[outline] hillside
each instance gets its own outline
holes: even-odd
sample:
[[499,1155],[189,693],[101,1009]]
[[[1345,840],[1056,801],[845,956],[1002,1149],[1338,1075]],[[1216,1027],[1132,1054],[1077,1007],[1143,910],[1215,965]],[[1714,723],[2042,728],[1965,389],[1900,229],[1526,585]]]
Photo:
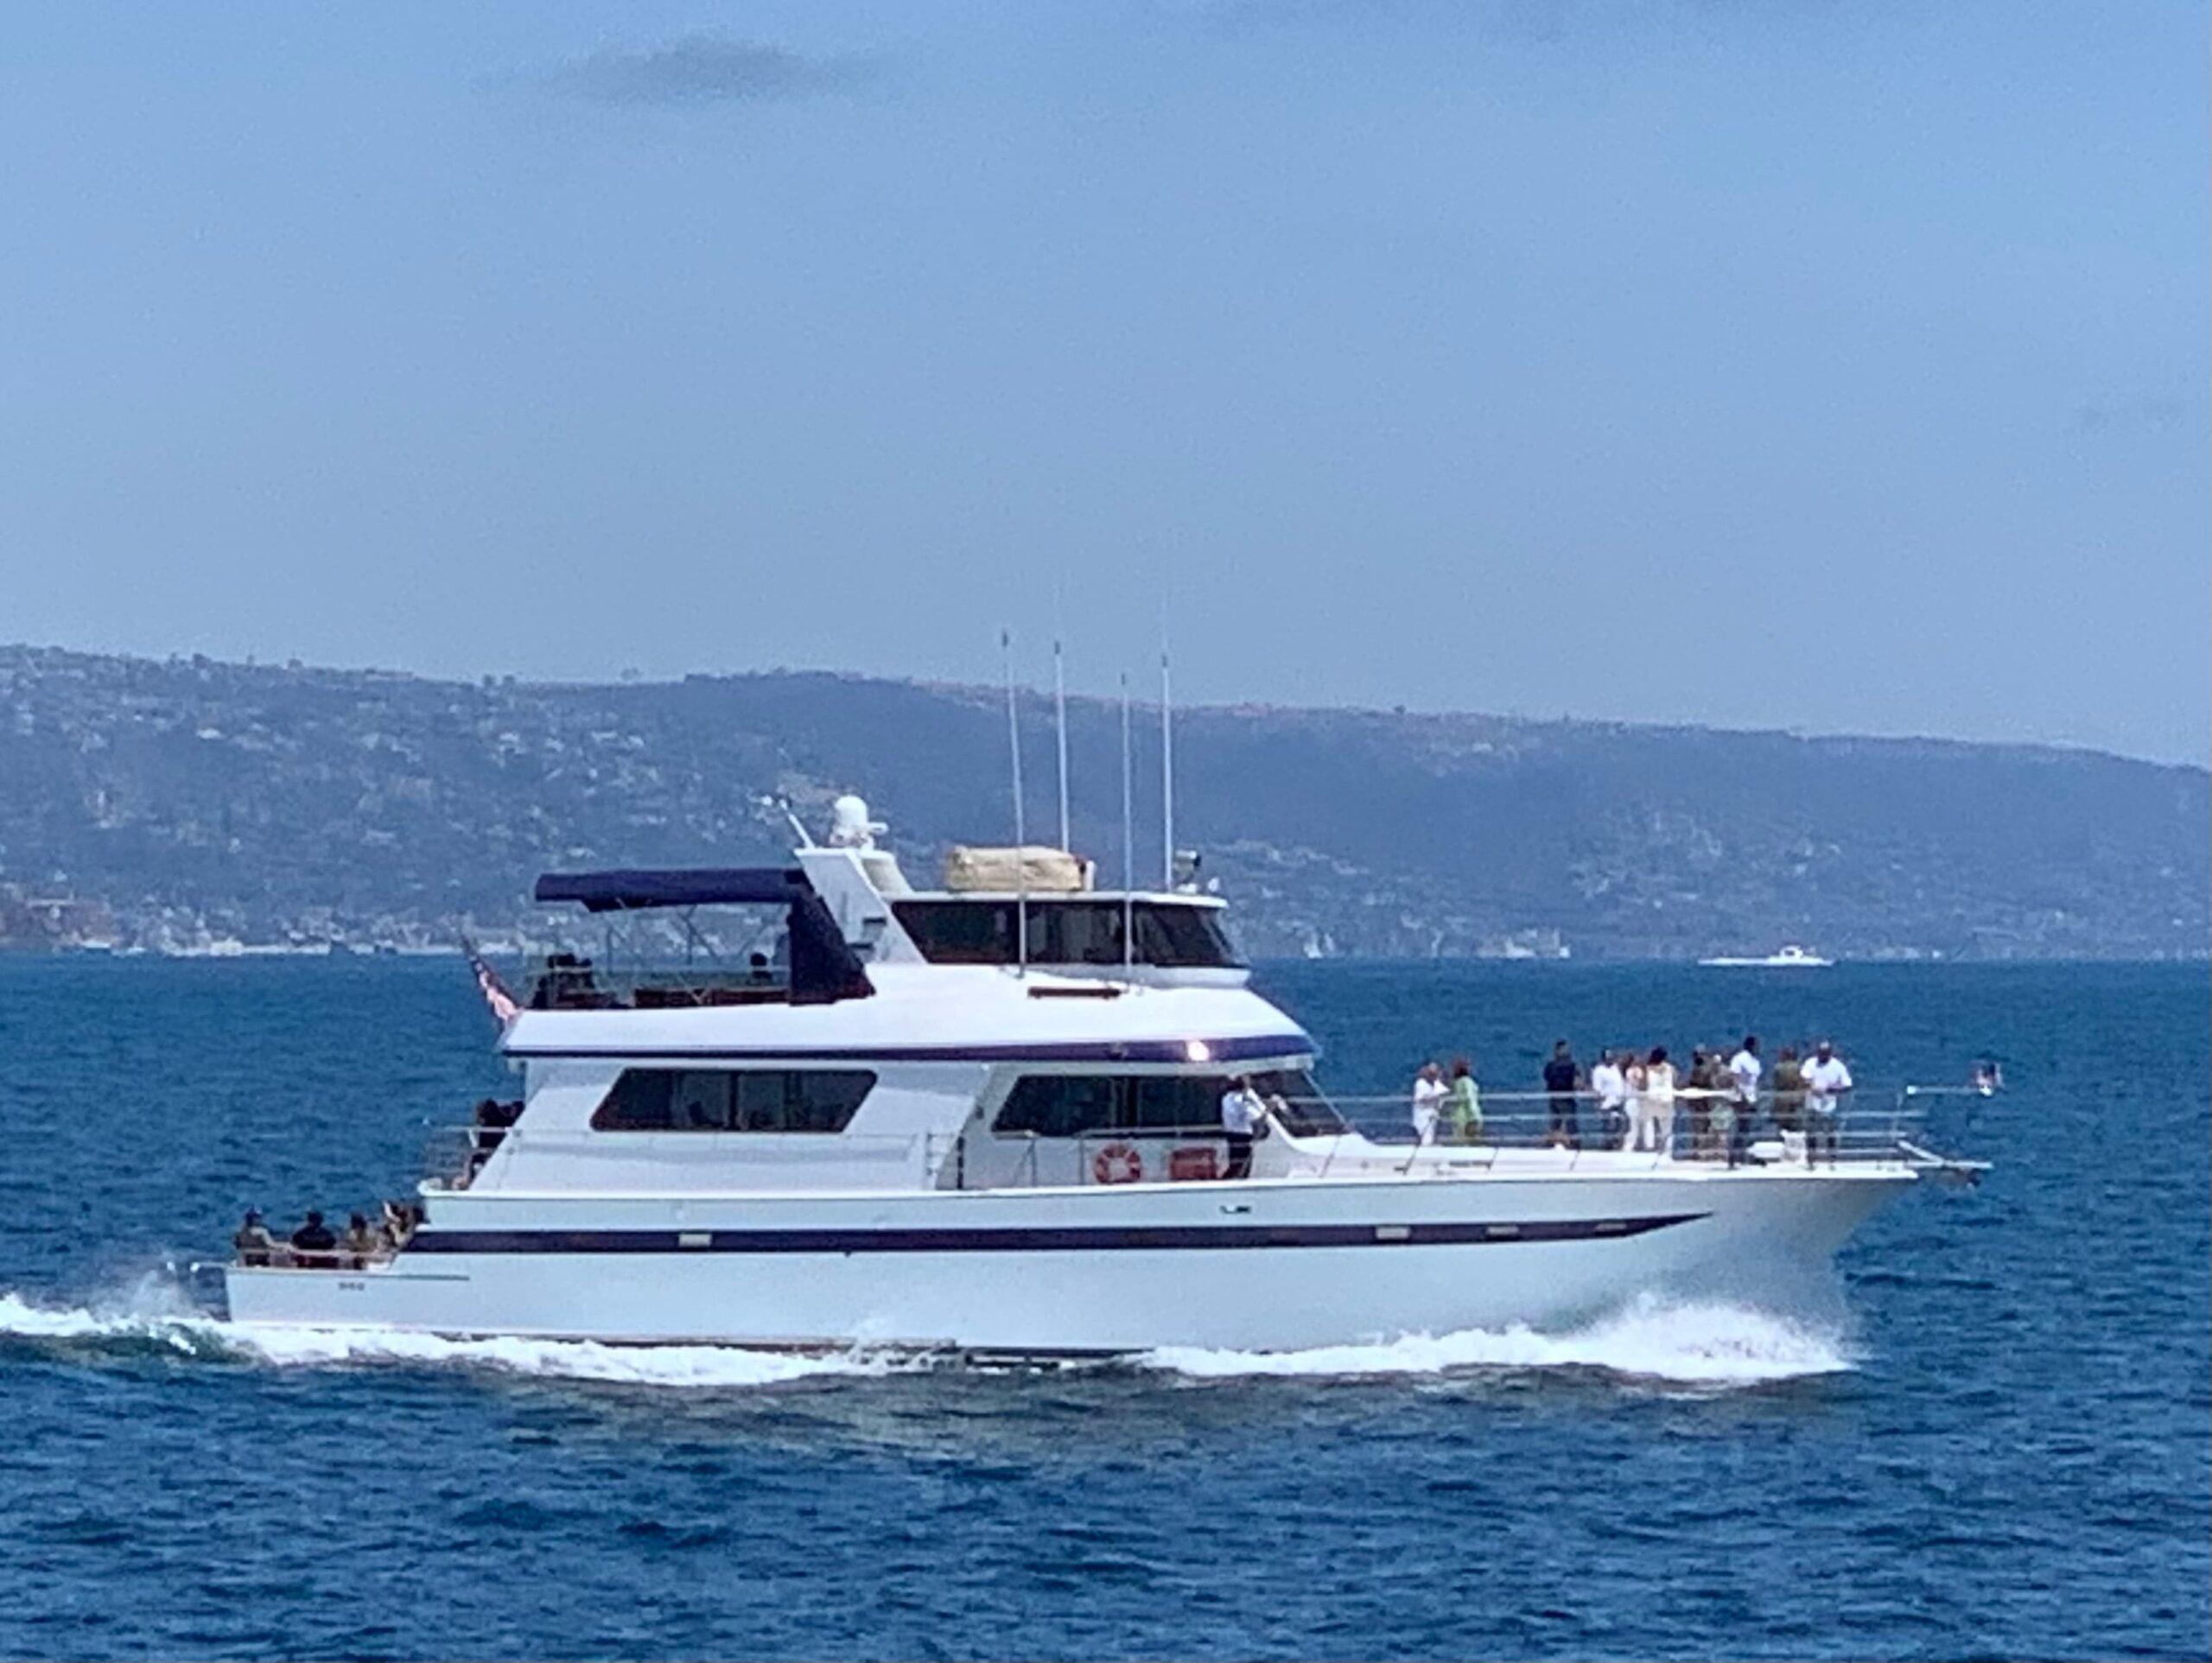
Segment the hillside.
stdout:
[[[1846,956],[2202,956],[2212,932],[2212,781],[2204,771],[2054,749],[1327,710],[1199,708],[1178,714],[1178,841],[1200,848],[1256,954],[1544,954],[1563,945],[1579,959],[1672,957],[1804,941]],[[523,898],[536,872],[553,865],[733,863],[779,858],[789,844],[782,801],[812,822],[836,791],[863,792],[918,874],[952,841],[1004,841],[1011,822],[1003,707],[991,692],[819,674],[779,673],[616,685],[461,683],[383,673],[121,657],[0,646],[0,942],[29,948],[99,938],[175,950],[213,939],[443,943],[464,919],[493,934],[529,925]],[[1071,707],[1076,841],[1111,876],[1120,865],[1118,710],[1082,700]],[[1053,800],[1049,707],[1040,697],[1025,709],[1031,829],[1049,827]],[[1160,867],[1154,712],[1140,720],[1139,873]]]

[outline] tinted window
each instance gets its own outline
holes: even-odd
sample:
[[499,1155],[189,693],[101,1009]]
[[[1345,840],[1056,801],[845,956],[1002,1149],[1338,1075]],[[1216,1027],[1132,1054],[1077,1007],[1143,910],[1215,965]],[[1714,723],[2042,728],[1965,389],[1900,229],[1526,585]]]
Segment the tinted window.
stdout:
[[594,1115],[592,1124],[598,1130],[840,1133],[875,1082],[874,1074],[862,1070],[680,1070],[632,1069],[625,1070]]
[[896,902],[893,907],[894,915],[930,962],[953,964],[1000,964],[1014,962],[1014,925],[1016,908],[1012,904],[984,902]]
[[1129,1089],[1128,1114],[1123,1124],[1145,1130],[1217,1131],[1220,1124],[1220,1101],[1228,1086],[1225,1079],[1165,1076],[1132,1077],[1126,1082]]
[[1027,1133],[1044,1137],[1065,1138],[1121,1125],[1122,1080],[1111,1076],[1028,1076],[1018,1081],[995,1120],[995,1129],[1003,1133]]
[[[1066,1138],[1099,1131],[1194,1134],[1219,1127],[1220,1103],[1231,1076],[1096,1076],[1042,1075],[1024,1076],[1016,1084],[993,1124],[998,1133]],[[1324,1135],[1344,1130],[1344,1122],[1301,1070],[1257,1073],[1249,1076],[1255,1089],[1294,1135]]]
[[[1213,907],[1142,902],[1129,907],[1113,900],[1074,901],[1038,898],[1027,904],[1028,959],[1034,963],[1109,966],[1123,962],[1124,913],[1135,916],[1136,962],[1167,968],[1235,967],[1240,963]],[[896,901],[893,911],[925,958],[933,962],[1007,964],[1016,962],[1018,903],[1005,900]]]

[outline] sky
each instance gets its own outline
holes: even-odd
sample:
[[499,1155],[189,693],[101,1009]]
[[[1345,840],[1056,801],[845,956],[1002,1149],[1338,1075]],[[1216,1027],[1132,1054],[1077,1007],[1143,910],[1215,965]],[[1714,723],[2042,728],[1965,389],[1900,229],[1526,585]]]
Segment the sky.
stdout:
[[2202,3],[1754,3],[1752,0],[1156,0],[1067,4],[380,4],[48,6],[11,13],[0,102],[0,641],[565,680],[806,666],[989,682],[1010,629],[1019,676],[1044,682],[1056,633],[1077,691],[1150,684],[1164,638],[1180,700],[1371,706],[2061,742],[2202,765],[2212,733],[2207,13]]

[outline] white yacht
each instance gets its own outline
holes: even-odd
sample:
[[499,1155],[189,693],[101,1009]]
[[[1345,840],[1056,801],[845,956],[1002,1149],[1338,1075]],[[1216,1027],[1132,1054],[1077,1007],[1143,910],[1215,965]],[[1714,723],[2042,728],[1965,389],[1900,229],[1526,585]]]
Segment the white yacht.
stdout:
[[1826,968],[1832,965],[1833,960],[1817,955],[1796,943],[1783,945],[1776,952],[1762,956],[1739,956],[1720,955],[1700,958],[1698,962],[1701,967],[1716,968]]
[[[788,950],[728,974],[613,980],[589,962],[560,954],[520,1000],[485,974],[522,1100],[467,1133],[374,1253],[251,1247],[224,1270],[231,1318],[257,1323],[822,1349],[857,1346],[974,1354],[1107,1354],[1179,1345],[1274,1349],[1590,1317],[1646,1289],[1696,1291],[1751,1261],[1821,1266],[1867,1214],[1936,1158],[1873,1133],[1815,1169],[1766,1144],[1745,1164],[1515,1140],[1415,1146],[1356,1131],[1312,1082],[1314,1041],[1249,984],[1214,897],[1188,890],[1098,892],[1085,864],[1056,850],[957,852],[945,887],[913,890],[856,799],[843,799],[829,841],[806,843],[780,868],[549,874],[536,896],[601,914],[740,904],[780,909]],[[1232,1141],[1222,1127],[1223,1095],[1242,1079],[1263,1104],[1256,1142]]]

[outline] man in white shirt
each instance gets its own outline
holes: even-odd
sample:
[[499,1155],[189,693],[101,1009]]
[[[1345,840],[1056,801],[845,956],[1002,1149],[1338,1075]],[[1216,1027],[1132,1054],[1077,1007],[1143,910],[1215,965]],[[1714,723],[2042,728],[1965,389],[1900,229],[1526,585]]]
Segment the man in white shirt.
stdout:
[[1414,1083],[1412,1093],[1412,1120],[1417,1144],[1425,1146],[1435,1142],[1438,1121],[1450,1092],[1442,1077],[1441,1066],[1432,1061],[1423,1065]]
[[1838,1161],[1838,1126],[1841,1097],[1854,1089],[1852,1076],[1842,1059],[1835,1055],[1831,1042],[1823,1038],[1817,1045],[1815,1057],[1803,1067],[1805,1124],[1807,1131],[1807,1159],[1808,1166],[1815,1164],[1821,1146],[1826,1144],[1833,1167]]
[[1266,1108],[1247,1078],[1240,1076],[1230,1081],[1220,1101],[1219,1114],[1228,1149],[1224,1178],[1241,1179],[1249,1177],[1255,1139],[1266,1119]]
[[1728,1165],[1738,1165],[1749,1146],[1753,1119],[1756,1114],[1763,1065],[1759,1057],[1759,1042],[1756,1035],[1746,1035],[1738,1050],[1727,1063],[1734,1108],[1733,1124],[1728,1148]]
[[1607,1146],[1619,1148],[1625,1131],[1626,1084],[1624,1076],[1613,1050],[1606,1049],[1589,1074],[1590,1090],[1597,1096],[1603,1129],[1602,1136]]

